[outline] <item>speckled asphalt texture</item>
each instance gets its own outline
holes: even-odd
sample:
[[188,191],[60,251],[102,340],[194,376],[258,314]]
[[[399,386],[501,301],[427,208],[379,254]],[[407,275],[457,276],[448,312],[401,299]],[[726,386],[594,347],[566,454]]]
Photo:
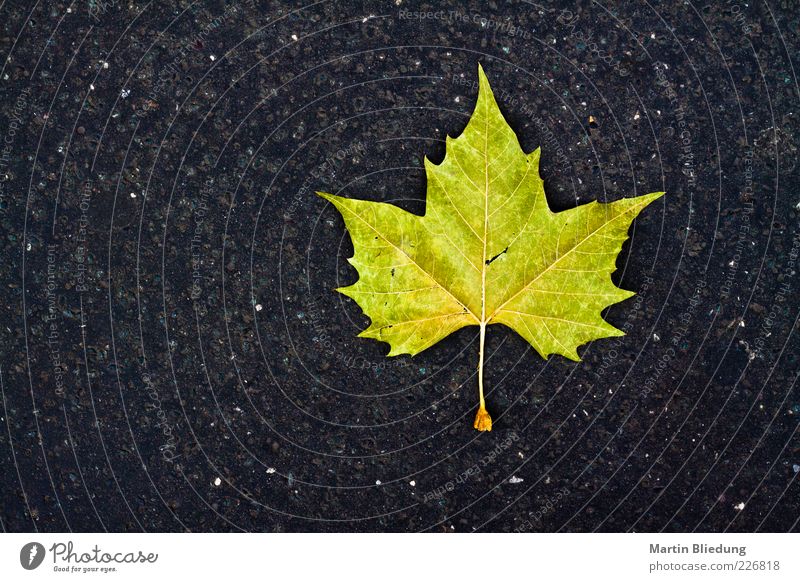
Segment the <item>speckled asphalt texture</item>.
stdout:
[[[0,523],[3,531],[669,531],[797,531],[800,518],[798,348],[798,44],[800,17],[796,2],[774,0],[699,2],[439,2],[133,1],[26,1],[0,0],[0,389]],[[356,304],[333,290],[355,281],[351,243],[339,215],[314,190],[391,203],[424,213],[423,155],[440,162],[446,135],[459,135],[475,103],[478,62],[487,72],[502,110],[526,151],[542,146],[541,172],[552,209],[664,190],[668,193],[636,219],[613,281],[639,295],[607,310],[605,318],[628,334],[582,347],[582,362],[539,358],[513,330],[493,325],[487,333],[487,396],[496,429],[486,434],[471,429],[476,407],[477,327],[465,328],[413,358],[386,358],[387,345],[355,336],[369,323]]]

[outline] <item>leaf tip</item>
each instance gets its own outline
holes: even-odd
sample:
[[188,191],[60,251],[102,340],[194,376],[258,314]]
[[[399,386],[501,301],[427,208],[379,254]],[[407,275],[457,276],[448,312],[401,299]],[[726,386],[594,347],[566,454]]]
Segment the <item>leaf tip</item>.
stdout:
[[643,202],[649,204],[654,201],[664,196],[666,192],[660,191],[662,192],[655,192],[647,194],[641,197]]
[[479,90],[479,94],[486,91],[491,95],[493,94],[487,77],[483,68],[480,62],[478,64]]
[[526,155],[527,162],[530,164],[533,164],[533,168],[535,172],[536,177],[541,178],[539,173],[539,169],[541,153],[541,145],[534,150]]
[[337,200],[339,199],[339,197],[332,194],[326,192],[316,191],[315,194],[320,197],[335,205]]
[[353,287],[357,285],[355,284],[347,286],[335,288],[334,290],[339,293],[348,297],[355,300],[353,296],[354,291]]

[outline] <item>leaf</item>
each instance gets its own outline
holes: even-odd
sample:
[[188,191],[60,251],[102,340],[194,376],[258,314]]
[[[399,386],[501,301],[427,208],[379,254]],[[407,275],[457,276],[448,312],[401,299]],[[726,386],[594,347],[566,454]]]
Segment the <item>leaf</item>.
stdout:
[[609,203],[593,202],[554,214],[549,208],[539,170],[540,149],[524,154],[515,134],[501,114],[483,70],[479,65],[479,92],[476,107],[463,133],[457,138],[446,137],[446,157],[439,166],[426,159],[427,199],[425,216],[416,215],[389,204],[353,199],[317,192],[339,210],[352,239],[355,253],[349,261],[359,272],[357,283],[337,290],[356,301],[372,322],[358,337],[373,338],[390,344],[389,356],[419,353],[464,326],[480,326],[478,377],[480,404],[474,427],[480,430],[491,430],[491,418],[485,407],[483,391],[483,364],[486,326],[503,323],[521,335],[544,359],[554,353],[579,362],[578,347],[595,339],[625,335],[600,317],[602,310],[635,294],[615,286],[610,277],[631,223],[642,209],[665,193],[659,192]]

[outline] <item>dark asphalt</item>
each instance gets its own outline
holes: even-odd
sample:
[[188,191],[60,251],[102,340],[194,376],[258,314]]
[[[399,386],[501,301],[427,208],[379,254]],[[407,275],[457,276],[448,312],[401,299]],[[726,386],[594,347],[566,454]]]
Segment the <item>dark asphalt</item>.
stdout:
[[[800,518],[800,391],[798,385],[799,208],[797,51],[800,15],[794,2],[491,2],[256,2],[80,2],[0,2],[0,349],[0,524],[4,531],[778,531],[797,531]],[[608,310],[605,318],[628,334],[582,347],[583,362],[540,358],[510,328],[489,327],[486,378],[495,431],[480,434],[471,428],[476,406],[477,328],[465,328],[414,358],[386,358],[387,345],[355,337],[368,324],[357,305],[332,289],[355,281],[351,244],[339,215],[314,190],[397,204],[411,212],[424,213],[423,155],[440,162],[446,136],[460,133],[474,105],[477,62],[484,66],[503,111],[527,151],[542,146],[541,172],[552,209],[664,190],[667,194],[637,218],[613,279],[639,295]]]

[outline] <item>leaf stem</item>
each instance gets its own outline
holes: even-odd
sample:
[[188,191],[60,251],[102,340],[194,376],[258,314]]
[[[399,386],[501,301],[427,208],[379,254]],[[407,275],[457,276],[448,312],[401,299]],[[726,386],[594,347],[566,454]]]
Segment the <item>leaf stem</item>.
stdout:
[[479,354],[478,373],[479,401],[479,408],[477,412],[474,424],[474,428],[480,431],[491,431],[492,427],[492,420],[485,406],[483,375],[485,344],[486,322],[481,322],[480,327]]
[[482,323],[480,327],[479,356],[478,372],[479,398],[480,408],[485,408],[485,403],[483,385],[483,368],[484,360],[485,334],[486,326]]

